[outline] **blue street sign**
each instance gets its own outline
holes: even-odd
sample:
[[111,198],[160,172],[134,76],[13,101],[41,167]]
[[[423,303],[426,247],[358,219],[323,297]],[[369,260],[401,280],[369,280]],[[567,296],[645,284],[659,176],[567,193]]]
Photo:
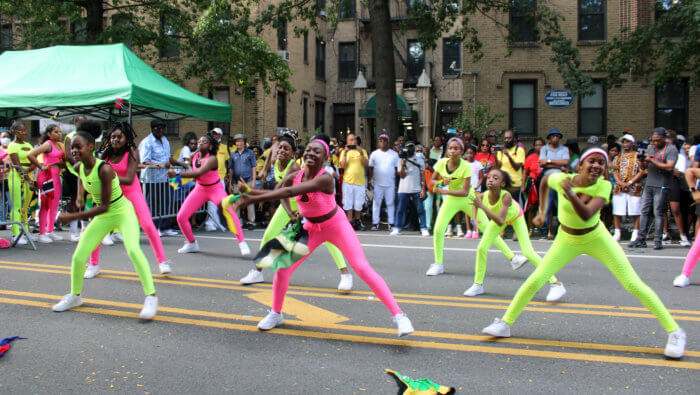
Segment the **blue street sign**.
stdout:
[[554,108],[563,108],[567,107],[572,104],[574,98],[573,97],[572,93],[566,90],[552,90],[545,95],[545,100],[546,104]]

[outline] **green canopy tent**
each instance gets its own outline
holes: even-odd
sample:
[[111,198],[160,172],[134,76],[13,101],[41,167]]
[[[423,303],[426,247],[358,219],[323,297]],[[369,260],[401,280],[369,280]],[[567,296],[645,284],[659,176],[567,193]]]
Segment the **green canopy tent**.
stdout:
[[121,44],[82,46],[59,46],[23,51],[6,51],[0,55],[0,116],[15,119],[31,119],[50,118],[59,113],[59,119],[83,112],[96,119],[113,120],[118,118],[175,120],[186,119],[230,122],[233,108],[228,104],[217,102],[198,95],[166,79],[130,51],[125,45]]

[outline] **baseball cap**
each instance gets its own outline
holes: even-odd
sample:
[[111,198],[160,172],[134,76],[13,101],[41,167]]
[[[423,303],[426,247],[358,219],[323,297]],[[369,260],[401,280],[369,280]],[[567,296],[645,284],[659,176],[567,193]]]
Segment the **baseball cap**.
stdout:
[[152,129],[158,127],[166,127],[166,123],[163,121],[159,119],[155,119],[151,121],[150,125]]
[[221,129],[217,127],[218,128],[213,128],[211,131],[211,133],[216,133],[222,135],[223,135],[223,133],[222,129]]
[[384,139],[388,141],[390,140],[388,135],[386,134],[382,134],[377,138],[380,139]]
[[634,143],[635,141],[634,137],[630,134],[624,134],[620,139],[620,141],[622,141],[626,140],[631,142]]
[[547,139],[548,138],[553,135],[558,135],[560,138],[564,136],[563,135],[559,129],[558,129],[552,128],[554,129],[550,129],[547,135]]
[[244,134],[237,134],[233,136],[233,140],[234,142],[239,139],[243,139],[245,142],[246,138]]

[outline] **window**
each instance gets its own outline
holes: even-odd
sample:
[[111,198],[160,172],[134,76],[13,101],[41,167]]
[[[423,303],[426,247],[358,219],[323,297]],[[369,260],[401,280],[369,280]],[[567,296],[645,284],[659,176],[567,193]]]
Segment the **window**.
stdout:
[[172,23],[172,18],[165,13],[161,18],[161,43],[159,51],[161,58],[179,57],[180,46],[179,39],[177,36],[177,31],[175,27]]
[[356,73],[355,50],[356,46],[354,42],[348,43],[339,43],[339,51],[338,76],[339,80],[352,80],[356,77]]
[[519,135],[532,135],[536,134],[537,126],[536,90],[537,86],[537,80],[512,80],[510,83],[510,97],[509,128]]
[[165,135],[174,136],[179,136],[179,121],[177,120],[166,120],[166,128]]
[[661,126],[670,129],[674,130],[681,134],[688,132],[688,80],[684,79],[679,84],[656,87],[655,92],[655,116],[654,123],[655,127]]
[[355,8],[355,0],[338,0],[338,15],[339,19],[348,19],[356,17]]
[[314,126],[316,130],[320,128],[320,132],[324,133],[325,127],[325,103],[321,101],[315,101],[315,119]]
[[459,115],[463,112],[462,106],[462,102],[440,102],[438,105],[438,118],[437,133],[445,135],[448,128],[453,128],[456,120]]
[[605,23],[606,0],[579,0],[578,9],[578,40],[582,41],[605,40],[605,28],[606,22]]
[[302,103],[303,107],[302,112],[302,130],[307,130],[308,128],[308,98],[304,97]]
[[355,108],[354,103],[335,103],[333,106],[333,132],[335,137],[337,137],[345,131],[350,130],[351,132],[355,131]]
[[537,0],[511,0],[510,19],[510,34],[513,42],[531,42],[535,41],[535,21],[533,16],[537,5]]
[[13,33],[11,24],[7,24],[0,27],[0,53],[4,51],[13,49]]
[[303,37],[303,60],[305,64],[308,64],[309,61],[308,56],[308,32],[304,32]]
[[321,79],[325,79],[325,44],[322,40],[316,39],[316,77]]
[[602,82],[598,81],[594,81],[595,94],[587,96],[581,97],[579,101],[579,119],[578,126],[580,135],[606,135],[606,92]]
[[[210,96],[212,100],[223,103],[230,104],[230,91],[229,87],[216,87]],[[208,122],[208,129],[209,131],[217,127],[222,129],[224,138],[230,136],[230,122]]]
[[287,96],[286,92],[281,92],[277,92],[277,127],[286,127],[287,119]]
[[279,27],[278,26],[277,32],[278,50],[287,50],[287,25],[286,21],[283,21]]
[[408,49],[407,72],[409,80],[417,80],[421,74],[425,66],[425,53],[420,42],[416,40],[408,40]]
[[459,40],[452,38],[443,38],[443,76],[456,76],[460,74],[461,70],[461,43]]
[[[659,0],[655,2],[654,9],[654,17],[655,21],[659,21],[665,14],[672,10],[675,5],[680,1],[678,0]],[[667,24],[663,29],[663,35],[667,37],[676,37],[680,36],[680,28],[675,28]]]

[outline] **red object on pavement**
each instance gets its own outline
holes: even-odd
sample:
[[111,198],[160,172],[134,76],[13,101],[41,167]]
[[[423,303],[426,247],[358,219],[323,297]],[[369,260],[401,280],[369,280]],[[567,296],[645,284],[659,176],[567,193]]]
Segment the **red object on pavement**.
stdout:
[[10,248],[11,247],[11,243],[7,240],[3,238],[0,238],[0,249]]

